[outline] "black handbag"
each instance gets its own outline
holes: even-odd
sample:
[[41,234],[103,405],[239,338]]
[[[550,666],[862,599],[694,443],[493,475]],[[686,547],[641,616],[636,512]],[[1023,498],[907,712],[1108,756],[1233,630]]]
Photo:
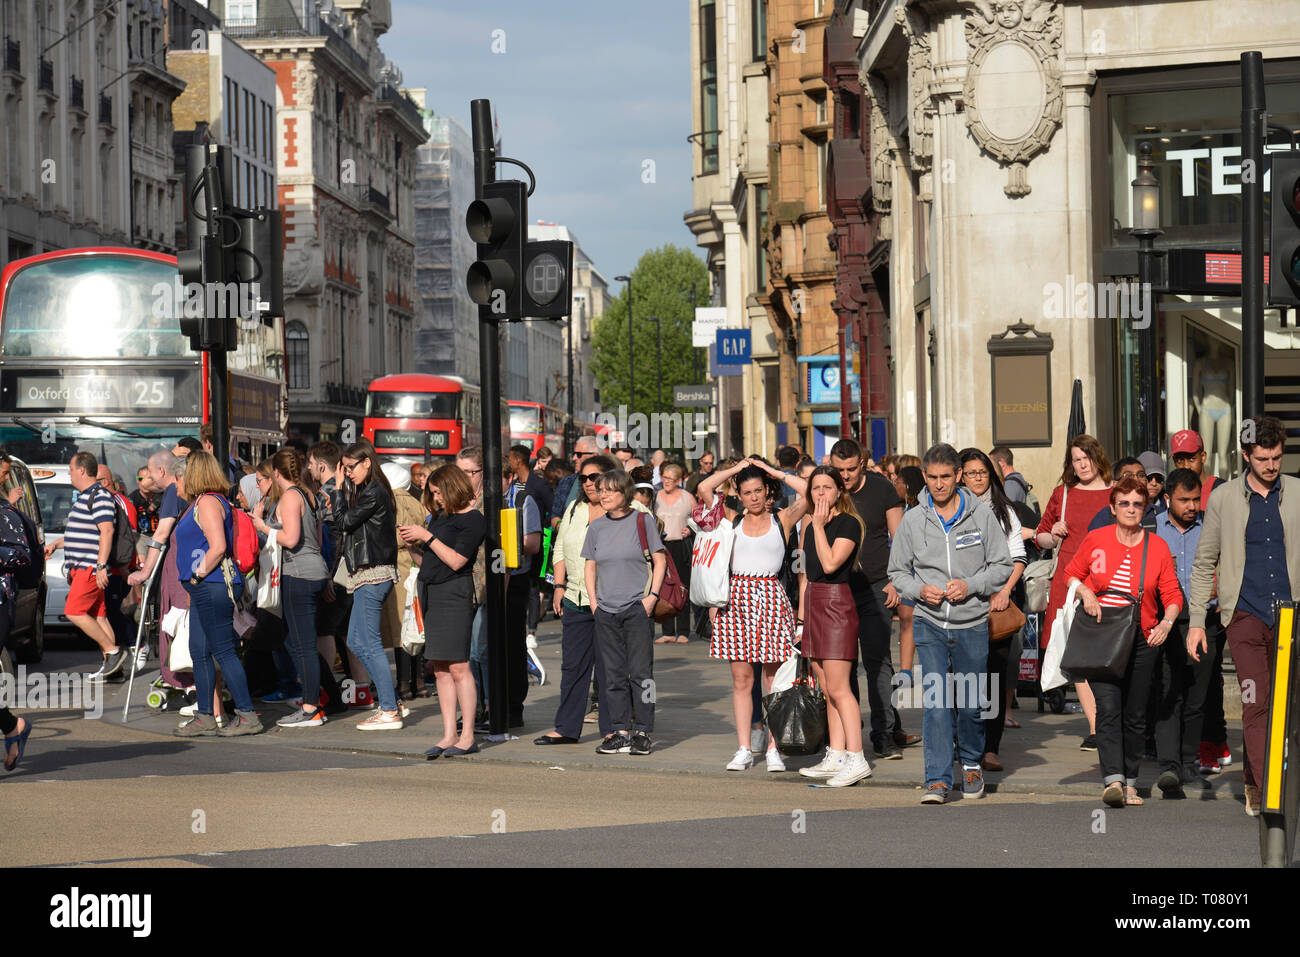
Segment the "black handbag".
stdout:
[[778,751],[785,755],[808,755],[818,753],[824,748],[828,732],[825,695],[816,686],[810,674],[807,659],[801,656],[798,661],[796,678],[791,688],[765,696],[762,700],[765,723],[774,737]]
[[1140,625],[1141,602],[1150,532],[1144,535],[1137,599],[1128,593],[1108,588],[1098,593],[1098,599],[1105,594],[1125,601],[1122,606],[1103,606],[1101,621],[1079,609],[1075,613],[1061,662],[1061,670],[1075,680],[1121,681],[1125,676]]

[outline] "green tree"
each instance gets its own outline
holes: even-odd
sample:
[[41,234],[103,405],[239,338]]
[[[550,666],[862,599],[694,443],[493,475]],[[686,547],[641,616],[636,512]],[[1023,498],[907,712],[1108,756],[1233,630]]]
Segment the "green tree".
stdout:
[[[621,404],[638,413],[673,412],[673,386],[701,383],[707,370],[707,349],[693,347],[691,330],[695,305],[707,305],[709,285],[707,267],[690,250],[670,245],[644,252],[632,274],[631,299],[635,401],[629,403],[628,319],[629,307],[628,285],[593,324],[592,367],[604,410],[616,411]],[[648,319],[657,316],[662,326],[662,344],[659,365],[656,361],[656,323]]]

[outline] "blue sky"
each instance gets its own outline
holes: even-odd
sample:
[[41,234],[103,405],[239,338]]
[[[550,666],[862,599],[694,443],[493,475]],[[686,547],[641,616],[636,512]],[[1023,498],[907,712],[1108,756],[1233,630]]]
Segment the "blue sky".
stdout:
[[[392,29],[379,41],[386,56],[400,67],[406,87],[427,87],[427,106],[469,128],[469,102],[482,96],[490,99],[500,127],[504,154],[528,162],[538,178],[538,188],[529,201],[529,218],[568,226],[606,278],[629,272],[644,250],[671,243],[698,251],[681,217],[692,206],[690,129],[689,7],[681,0],[637,4],[623,0],[491,0],[392,0]],[[655,183],[642,182],[644,160],[654,160]],[[509,165],[498,168],[501,178],[528,177]],[[505,53],[492,51],[503,40]]]

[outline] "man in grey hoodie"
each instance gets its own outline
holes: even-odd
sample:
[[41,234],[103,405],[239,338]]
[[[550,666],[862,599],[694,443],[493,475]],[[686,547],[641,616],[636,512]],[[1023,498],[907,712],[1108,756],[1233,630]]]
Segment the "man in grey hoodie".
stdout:
[[[1004,585],[1013,571],[1006,536],[991,510],[975,496],[960,487],[961,469],[958,453],[948,444],[932,446],[922,458],[927,490],[921,494],[918,507],[906,512],[897,530],[890,553],[889,578],[901,597],[915,601],[914,640],[922,671],[923,728],[926,787],[921,803],[944,804],[953,785],[954,740],[952,710],[956,703],[958,751],[963,765],[963,792],[966,797],[981,798],[984,791],[980,762],[984,749],[980,684],[987,664],[989,597]],[[990,700],[1002,690],[990,687],[983,695]]]

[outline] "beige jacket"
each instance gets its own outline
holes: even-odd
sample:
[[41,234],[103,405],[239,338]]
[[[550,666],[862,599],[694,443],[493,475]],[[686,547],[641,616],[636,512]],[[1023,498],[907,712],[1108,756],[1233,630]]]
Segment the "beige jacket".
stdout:
[[[1245,530],[1249,515],[1250,492],[1243,477],[1216,484],[1203,517],[1203,528],[1194,559],[1190,578],[1189,627],[1204,628],[1207,614],[1206,606],[1211,599],[1216,575],[1218,579],[1218,597],[1221,620],[1225,626],[1231,621],[1240,593],[1245,564]],[[1300,600],[1300,479],[1285,475],[1280,477],[1279,508],[1282,519],[1292,600]]]

